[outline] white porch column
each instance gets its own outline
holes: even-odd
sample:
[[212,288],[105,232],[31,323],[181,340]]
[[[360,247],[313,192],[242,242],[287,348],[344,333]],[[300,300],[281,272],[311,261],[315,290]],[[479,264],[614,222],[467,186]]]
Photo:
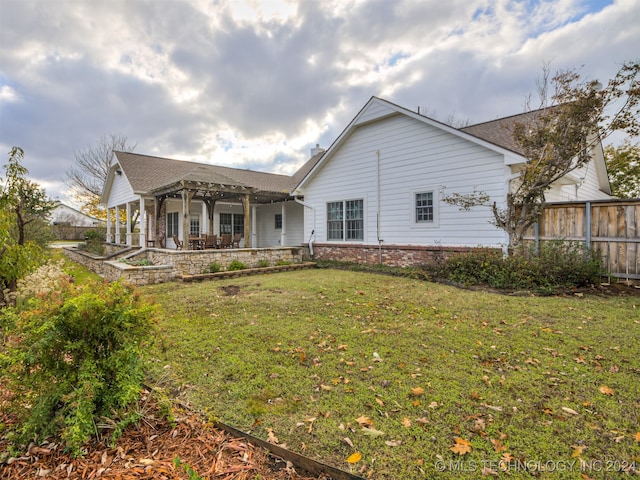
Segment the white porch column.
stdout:
[[126,245],[131,246],[132,244],[131,218],[131,206],[130,202],[127,202],[126,205],[126,230],[125,228],[126,234]]
[[286,204],[284,201],[281,206],[282,225],[281,234],[280,245],[283,246],[287,246],[287,234],[286,229],[287,231],[286,212]]
[[110,210],[107,206],[106,211],[107,216],[106,219],[106,236],[105,241],[108,243],[112,242],[111,241],[111,221]]
[[139,205],[140,213],[139,217],[140,223],[139,246],[142,247],[146,247],[146,238],[148,225],[147,224],[147,216],[145,206],[145,199],[142,197],[140,197]]
[[257,237],[257,206],[252,204],[251,211],[251,234],[250,245],[245,245],[245,247],[254,248],[258,248]]
[[244,247],[248,248],[252,238],[252,227],[251,214],[250,195],[245,193],[242,197],[242,201],[244,218]]
[[201,221],[200,236],[202,237],[209,232],[209,223],[208,219],[207,206],[205,201],[203,199],[201,206],[202,206],[201,211]]
[[115,242],[116,244],[120,244],[121,240],[120,229],[120,211],[118,206],[116,206],[115,209]]

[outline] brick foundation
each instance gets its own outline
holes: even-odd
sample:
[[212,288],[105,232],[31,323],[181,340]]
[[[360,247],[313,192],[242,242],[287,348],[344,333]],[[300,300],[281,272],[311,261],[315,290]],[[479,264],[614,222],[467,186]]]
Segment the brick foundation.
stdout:
[[385,265],[403,267],[416,266],[436,263],[457,254],[490,250],[501,251],[497,249],[491,249],[476,247],[415,246],[409,245],[381,245],[345,244],[313,244],[313,260],[326,260],[343,261],[364,264],[376,264],[381,263]]

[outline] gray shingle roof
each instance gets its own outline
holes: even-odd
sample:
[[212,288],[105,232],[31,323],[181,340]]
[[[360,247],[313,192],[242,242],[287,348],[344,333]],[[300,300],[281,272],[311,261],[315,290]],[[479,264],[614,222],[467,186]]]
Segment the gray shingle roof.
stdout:
[[[546,111],[544,110],[537,110],[529,112],[510,116],[461,128],[459,130],[467,133],[498,146],[524,156],[524,153],[519,145],[513,140],[513,131],[516,124],[521,123],[526,125],[534,122],[537,116]],[[549,107],[553,109],[558,107]]]
[[194,162],[177,160],[125,152],[114,152],[118,161],[134,191],[139,194],[145,194],[182,180],[206,182],[210,183],[243,186],[266,192],[289,193],[295,186],[295,176],[291,176],[240,169]]

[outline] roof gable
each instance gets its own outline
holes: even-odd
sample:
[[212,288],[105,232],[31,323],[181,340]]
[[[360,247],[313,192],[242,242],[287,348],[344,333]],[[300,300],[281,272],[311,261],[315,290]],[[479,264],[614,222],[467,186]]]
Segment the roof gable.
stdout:
[[456,128],[374,96],[364,106],[319,160],[302,179],[295,188],[302,188],[332,157],[358,127],[388,118],[394,115],[405,115],[416,120],[440,129],[466,140],[475,143],[504,155],[506,164],[524,163],[525,159],[518,153],[503,146],[481,137]]

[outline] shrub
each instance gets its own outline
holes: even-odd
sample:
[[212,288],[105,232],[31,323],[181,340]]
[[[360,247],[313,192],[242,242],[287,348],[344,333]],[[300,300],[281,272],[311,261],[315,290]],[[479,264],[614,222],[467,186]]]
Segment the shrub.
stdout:
[[257,265],[258,268],[265,268],[270,266],[270,262],[267,260],[263,259],[259,261]]
[[291,261],[283,260],[278,260],[275,265],[278,266],[286,266],[291,264]]
[[57,289],[62,285],[73,280],[70,276],[65,273],[63,269],[64,261],[59,259],[56,263],[52,260],[48,260],[45,264],[41,265],[37,270],[18,281],[16,294],[18,302],[24,302],[33,297],[45,295],[50,292]]
[[90,229],[85,232],[84,237],[87,242],[102,242],[104,241],[106,236],[104,232],[98,229]]
[[133,266],[150,266],[154,263],[150,260],[145,258],[134,260],[132,260],[123,258],[119,260],[120,263],[124,263]]
[[127,415],[127,408],[138,399],[143,379],[143,369],[140,353],[151,329],[153,311],[151,306],[143,302],[133,287],[114,282],[110,284],[98,283],[79,286],[69,283],[29,304],[30,309],[21,311],[13,309],[5,313],[13,318],[3,321],[5,327],[11,329],[6,354],[1,361],[3,369],[8,373],[16,400],[20,405],[14,405],[20,416],[19,428],[14,432],[14,443],[22,443],[52,435],[59,435],[66,446],[74,455],[82,454],[82,445],[96,430],[96,419],[104,417],[131,420],[131,415]]
[[244,263],[236,259],[232,261],[229,265],[227,270],[229,271],[233,271],[246,269],[246,267]]
[[596,253],[575,242],[554,241],[544,244],[538,252],[532,248],[522,248],[505,259],[500,252],[490,251],[483,251],[453,256],[439,266],[425,267],[434,277],[448,280],[467,285],[481,284],[500,289],[529,289],[548,294],[562,287],[580,287],[597,283],[603,271],[602,262]]
[[208,264],[208,272],[211,273],[216,273],[220,271],[221,270],[221,266],[217,263],[215,262]]

